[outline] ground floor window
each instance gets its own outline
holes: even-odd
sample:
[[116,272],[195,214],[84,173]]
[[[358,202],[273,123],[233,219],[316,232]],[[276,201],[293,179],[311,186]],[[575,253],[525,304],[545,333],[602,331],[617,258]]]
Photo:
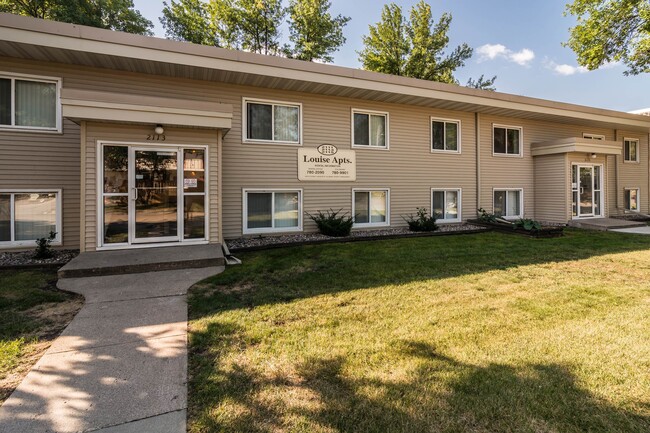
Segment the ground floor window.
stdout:
[[13,191],[11,192],[0,192],[0,245],[14,245],[18,246],[27,245],[32,246],[37,238],[47,237],[52,232],[57,232],[54,243],[60,243],[61,237],[61,220],[60,216],[61,202],[61,191]]
[[302,230],[302,190],[265,190],[249,189],[244,191],[244,233],[282,232],[291,231],[298,231]]
[[522,189],[495,189],[493,195],[493,213],[497,216],[508,218],[520,218],[524,215],[522,211],[523,207],[522,201],[523,191]]
[[432,189],[432,214],[439,222],[459,222],[461,219],[460,207],[461,203],[460,197],[461,193],[460,189]]
[[639,188],[626,188],[624,196],[625,202],[625,210],[637,212],[639,211],[639,200],[638,202],[639,194]]
[[353,218],[355,227],[378,226],[382,226],[389,225],[389,218],[388,214],[389,204],[389,190],[385,189],[373,189],[367,190],[355,189],[353,192]]

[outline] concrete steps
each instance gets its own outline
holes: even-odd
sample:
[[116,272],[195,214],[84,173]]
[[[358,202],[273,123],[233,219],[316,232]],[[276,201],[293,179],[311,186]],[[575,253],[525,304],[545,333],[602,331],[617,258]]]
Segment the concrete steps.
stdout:
[[220,244],[160,247],[108,251],[84,252],[61,268],[58,272],[58,279],[139,273],[170,270],[213,267],[225,265],[225,258]]

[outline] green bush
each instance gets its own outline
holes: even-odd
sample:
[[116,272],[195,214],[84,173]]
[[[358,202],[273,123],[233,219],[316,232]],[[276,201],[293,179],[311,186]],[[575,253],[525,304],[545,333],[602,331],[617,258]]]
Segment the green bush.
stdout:
[[487,223],[495,223],[497,222],[497,218],[495,214],[488,213],[485,209],[479,207],[478,212],[478,217],[479,221]]
[[54,255],[51,249],[51,245],[52,241],[56,238],[56,232],[51,231],[48,237],[43,237],[36,240],[37,247],[34,256],[37,259],[45,259],[50,258]]
[[353,223],[353,218],[345,213],[341,214],[341,209],[334,211],[331,209],[324,213],[320,211],[313,215],[306,213],[308,217],[312,219],[317,225],[320,233],[327,236],[338,237],[349,236]]
[[527,231],[534,231],[539,230],[543,227],[540,225],[542,224],[537,221],[530,219],[526,219],[522,218],[514,222],[514,227],[523,229]]
[[438,229],[438,225],[436,223],[436,219],[434,216],[430,216],[425,208],[416,208],[416,216],[410,215],[406,217],[402,216],[402,217],[407,223],[411,231],[415,231],[426,232],[434,231]]

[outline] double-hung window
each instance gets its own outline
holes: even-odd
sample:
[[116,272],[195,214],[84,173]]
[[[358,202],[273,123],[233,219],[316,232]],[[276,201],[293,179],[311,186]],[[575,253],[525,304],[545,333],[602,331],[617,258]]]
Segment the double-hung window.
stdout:
[[626,188],[624,196],[625,204],[625,210],[633,212],[639,212],[639,188]]
[[431,118],[431,152],[445,152],[460,153],[460,121],[443,119]]
[[353,189],[353,200],[352,207],[353,213],[354,227],[361,227],[384,226],[389,225],[389,189]]
[[10,76],[0,74],[0,129],[24,129],[46,131],[61,131],[59,95],[59,80],[55,79],[41,78],[29,76]]
[[516,156],[522,156],[522,128],[520,127],[503,126],[499,125],[493,125],[493,154],[497,155]]
[[388,113],[356,110],[352,110],[352,147],[364,148],[387,149],[389,145],[388,140]]
[[440,222],[461,222],[461,189],[432,189],[432,197],[431,214]]
[[243,230],[244,234],[272,232],[279,232],[302,231],[302,190],[269,190],[249,189],[244,191],[243,204],[244,213],[243,217],[244,225]]
[[282,144],[301,145],[301,113],[302,105],[297,103],[290,103],[244,99],[244,110],[243,116],[245,120],[243,129],[245,142],[262,142]]
[[624,162],[639,162],[639,139],[632,139],[624,138]]
[[597,140],[601,141],[605,140],[605,136],[604,135],[589,133],[583,133],[583,138],[588,139]]
[[497,216],[508,218],[523,218],[523,189],[495,189],[493,192],[493,213]]
[[37,239],[49,236],[50,232],[58,233],[52,243],[60,245],[61,237],[61,190],[49,191],[33,191],[21,190],[7,191],[1,190],[0,195],[0,246],[34,246]]

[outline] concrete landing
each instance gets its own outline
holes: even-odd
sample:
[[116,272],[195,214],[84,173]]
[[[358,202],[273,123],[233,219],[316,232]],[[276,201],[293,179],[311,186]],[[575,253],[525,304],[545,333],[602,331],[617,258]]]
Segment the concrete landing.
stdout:
[[647,226],[640,227],[636,227],[623,229],[615,229],[609,230],[615,232],[633,234],[650,235],[650,226],[645,225]]
[[0,408],[0,433],[76,433],[87,432],[110,433],[185,433],[187,404],[187,289],[196,282],[223,271],[223,266],[135,274],[65,279],[58,282],[60,288],[84,295],[86,303],[70,324],[35,365],[22,382]]
[[82,253],[59,270],[58,279],[98,276],[115,275],[171,270],[225,266],[225,261],[221,244],[161,247],[89,252]]
[[568,226],[578,228],[594,230],[607,231],[615,229],[624,229],[648,226],[645,222],[622,220],[624,219],[606,218],[596,218],[592,219],[575,219],[569,222]]

